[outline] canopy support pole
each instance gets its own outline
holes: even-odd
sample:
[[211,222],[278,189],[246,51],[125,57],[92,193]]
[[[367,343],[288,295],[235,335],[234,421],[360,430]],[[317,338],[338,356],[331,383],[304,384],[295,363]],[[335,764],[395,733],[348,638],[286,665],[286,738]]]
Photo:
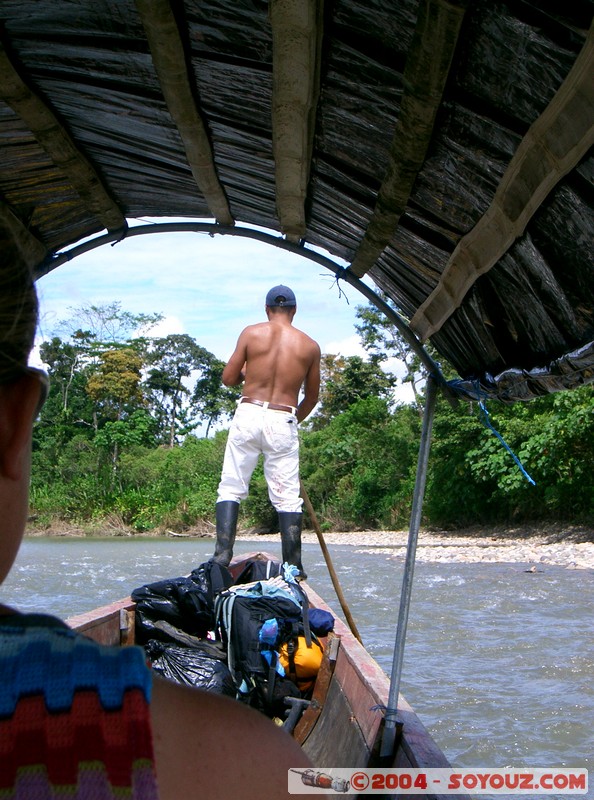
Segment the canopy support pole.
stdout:
[[429,376],[426,386],[425,405],[412,507],[406,558],[401,590],[401,594],[395,643],[388,703],[380,752],[380,758],[387,758],[392,756],[394,750],[396,734],[396,717],[403,661],[405,641],[411,597],[417,544],[421,518],[431,440],[431,435],[437,395],[437,381],[433,376]]

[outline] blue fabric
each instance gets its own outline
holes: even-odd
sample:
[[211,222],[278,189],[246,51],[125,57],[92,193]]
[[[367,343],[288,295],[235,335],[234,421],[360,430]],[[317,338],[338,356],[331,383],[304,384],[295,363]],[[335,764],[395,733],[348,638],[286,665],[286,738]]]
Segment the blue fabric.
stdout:
[[272,619],[265,620],[259,632],[259,641],[263,644],[273,646],[275,645],[278,637],[278,622],[276,618],[270,618]]
[[113,710],[121,708],[125,691],[132,688],[141,689],[149,702],[153,678],[146,664],[143,650],[138,647],[119,648],[103,646],[72,631],[55,618],[43,615],[15,615],[5,618],[0,617],[0,716],[11,716],[19,696],[43,694],[49,711],[55,712],[70,708],[75,690],[91,689],[97,691],[104,710]]
[[316,635],[321,636],[325,635],[334,628],[334,618],[332,614],[322,609],[309,607],[309,624],[311,629]]

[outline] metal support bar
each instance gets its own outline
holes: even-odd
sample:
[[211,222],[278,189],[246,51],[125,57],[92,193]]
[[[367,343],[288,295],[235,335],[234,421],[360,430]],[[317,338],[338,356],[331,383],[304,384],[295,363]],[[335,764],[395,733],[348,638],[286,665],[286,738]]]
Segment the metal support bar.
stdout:
[[386,758],[392,755],[394,749],[397,727],[396,712],[399,694],[406,634],[412,589],[417,544],[421,518],[431,440],[431,436],[437,393],[437,381],[430,375],[426,385],[426,397],[416,476],[406,557],[401,593],[388,703],[380,752],[380,758]]
[[438,364],[434,361],[409,327],[407,322],[370,287],[364,283],[348,269],[341,266],[328,257],[312,249],[297,245],[281,237],[248,227],[238,226],[229,226],[213,223],[192,221],[194,222],[178,222],[156,223],[129,227],[125,230],[101,235],[75,246],[68,250],[47,257],[34,271],[35,281],[59,266],[83,254],[108,243],[114,245],[125,239],[140,235],[151,234],[181,232],[205,233],[211,235],[229,235],[248,238],[278,247],[310,260],[323,266],[333,272],[338,280],[343,280],[355,288],[388,317],[421,361],[428,373],[434,375],[441,385],[444,391],[449,391]]

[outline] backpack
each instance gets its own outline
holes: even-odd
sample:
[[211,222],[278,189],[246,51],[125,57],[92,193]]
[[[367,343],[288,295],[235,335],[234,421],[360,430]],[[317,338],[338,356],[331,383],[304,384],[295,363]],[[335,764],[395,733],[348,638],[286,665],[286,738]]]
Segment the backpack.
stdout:
[[234,586],[219,595],[215,602],[215,616],[220,637],[227,652],[228,665],[236,685],[238,699],[257,708],[270,716],[281,716],[284,695],[301,697],[299,689],[293,682],[286,679],[279,658],[279,649],[286,642],[297,639],[300,634],[310,636],[307,619],[307,605],[304,593],[297,584],[288,584],[277,578],[245,585]]

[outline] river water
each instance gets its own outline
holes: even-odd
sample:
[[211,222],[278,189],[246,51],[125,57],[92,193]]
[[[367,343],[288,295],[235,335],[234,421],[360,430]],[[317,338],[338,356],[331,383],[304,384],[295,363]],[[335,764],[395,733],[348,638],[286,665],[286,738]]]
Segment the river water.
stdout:
[[[523,564],[417,563],[415,575],[401,689],[454,766],[492,768],[515,767],[584,767],[590,770],[589,798],[594,798],[594,576],[591,570],[571,570],[547,565],[539,573],[526,573]],[[44,610],[62,617],[89,610],[128,595],[132,589],[158,579],[185,574],[212,554],[212,539],[66,539],[25,539],[12,573],[0,591],[0,600],[24,610]],[[389,675],[403,566],[392,548],[369,548],[345,545],[331,547],[331,554],[343,591],[366,647]],[[312,587],[338,612],[340,608],[318,545],[304,545],[304,561]],[[262,549],[276,554],[277,544],[241,541],[236,545],[236,553]]]

